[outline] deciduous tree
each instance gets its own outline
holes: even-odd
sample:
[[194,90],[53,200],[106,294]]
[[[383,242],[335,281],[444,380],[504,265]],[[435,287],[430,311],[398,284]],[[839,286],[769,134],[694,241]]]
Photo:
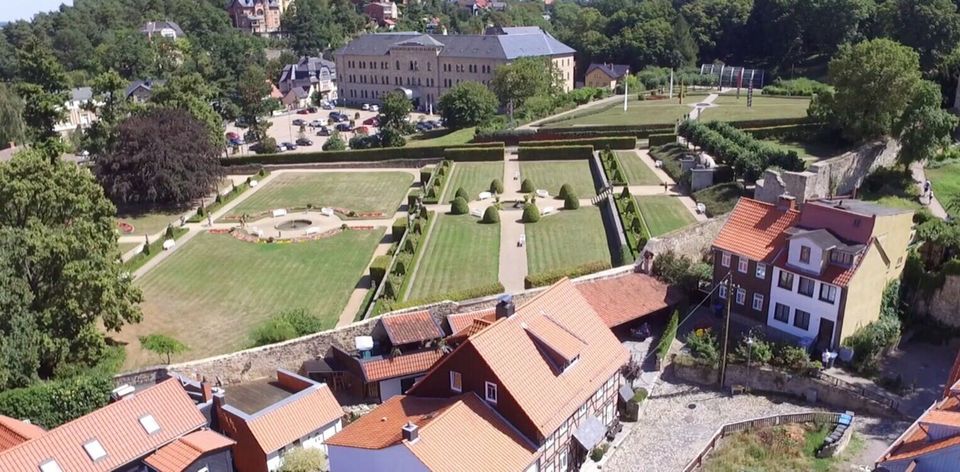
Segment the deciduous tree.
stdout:
[[158,355],[168,364],[171,362],[171,356],[187,351],[187,346],[172,337],[161,334],[152,334],[145,336],[140,336],[138,339],[143,348]]
[[560,73],[549,60],[542,58],[526,57],[498,67],[494,70],[493,89],[503,106],[507,106],[510,111],[523,105],[526,100],[538,94],[551,96],[558,94],[562,91]]
[[496,114],[498,105],[497,97],[491,90],[481,83],[468,81],[457,85],[442,96],[439,101],[439,111],[444,120],[445,124],[448,128],[457,129],[475,126],[484,122]]
[[22,116],[24,104],[13,88],[3,83],[0,83],[0,146],[5,146],[9,142],[22,143],[26,135],[26,131]]
[[58,133],[55,129],[56,124],[62,121],[65,116],[64,104],[68,98],[66,77],[63,67],[48,49],[34,39],[17,51],[17,58],[19,74],[19,81],[17,85],[17,92],[24,102],[23,119],[27,127],[27,135],[32,145],[50,159],[58,159],[63,147]]
[[940,107],[941,94],[937,84],[927,81],[921,81],[914,94],[907,108],[896,123],[893,132],[899,139],[901,146],[897,157],[900,162],[905,165],[932,157],[941,149],[949,145],[951,141],[951,134],[958,124],[958,118]]

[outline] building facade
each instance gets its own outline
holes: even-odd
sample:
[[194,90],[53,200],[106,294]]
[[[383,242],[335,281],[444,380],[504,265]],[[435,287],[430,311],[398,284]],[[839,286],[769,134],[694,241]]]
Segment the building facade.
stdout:
[[424,110],[435,108],[441,96],[459,83],[470,81],[491,85],[496,67],[523,57],[546,57],[562,77],[564,91],[573,89],[574,51],[537,27],[517,27],[513,28],[490,28],[484,35],[433,35],[409,32],[397,33],[367,34],[359,37],[334,53],[338,78],[339,98],[346,103],[380,103],[382,95],[400,90],[414,102],[415,107]]
[[67,134],[73,132],[78,128],[85,129],[98,119],[96,113],[86,106],[93,98],[93,93],[90,87],[73,88],[70,93],[71,97],[64,105],[64,110],[66,113],[65,120],[59,123],[55,126],[55,130],[63,134]]
[[283,14],[294,0],[232,0],[226,7],[234,27],[252,34],[264,36],[278,34],[281,30],[281,21]]
[[[742,198],[713,244],[714,282],[717,287],[715,306],[720,311],[729,296],[732,312],[773,329],[787,338],[818,351],[833,349],[859,328],[878,319],[883,290],[889,282],[898,278],[903,269],[907,246],[911,238],[912,211],[894,209],[855,200],[830,200],[808,201],[798,210],[794,198],[782,196],[776,205]],[[728,276],[730,280],[729,294],[725,280]]]
[[589,65],[585,75],[584,85],[587,87],[606,88],[610,90],[616,89],[618,82],[624,78],[629,72],[629,66],[620,64],[593,63]]

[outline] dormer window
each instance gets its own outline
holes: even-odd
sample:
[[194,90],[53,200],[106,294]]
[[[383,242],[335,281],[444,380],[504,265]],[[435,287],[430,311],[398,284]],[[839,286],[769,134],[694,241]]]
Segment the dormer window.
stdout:
[[96,461],[105,457],[107,454],[105,450],[98,440],[93,440],[88,442],[83,445],[85,451],[92,461]]
[[497,384],[490,382],[485,382],[485,398],[487,402],[495,404],[497,403],[498,392],[497,389]]
[[801,246],[800,248],[799,261],[806,264],[810,263],[810,255],[811,251],[810,247],[806,246]]
[[139,422],[147,434],[152,434],[160,430],[160,428],[154,417],[151,415],[145,415],[139,419]]
[[837,250],[833,250],[830,257],[831,263],[849,267],[853,264],[854,257],[851,253],[844,252]]

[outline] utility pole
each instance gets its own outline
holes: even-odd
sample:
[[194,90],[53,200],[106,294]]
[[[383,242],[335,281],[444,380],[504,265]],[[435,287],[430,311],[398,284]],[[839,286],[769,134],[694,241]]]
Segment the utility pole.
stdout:
[[629,96],[628,85],[629,70],[628,68],[624,78],[624,92],[623,111],[626,112],[628,108],[628,94]]
[[737,287],[732,284],[732,275],[728,272],[726,279],[726,303],[724,321],[723,338],[722,351],[720,365],[720,387],[722,391],[725,381],[727,360],[730,323],[732,304],[732,300],[735,295],[733,291]]

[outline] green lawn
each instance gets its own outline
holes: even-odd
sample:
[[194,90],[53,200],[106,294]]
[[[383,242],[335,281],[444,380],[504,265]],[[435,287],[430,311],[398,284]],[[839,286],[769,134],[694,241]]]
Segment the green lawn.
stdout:
[[277,208],[296,209],[306,208],[307,204],[312,204],[314,208],[326,207],[343,208],[359,212],[382,212],[387,218],[394,213],[406,195],[413,180],[412,175],[404,172],[316,172],[286,173],[278,175],[226,214],[225,219],[237,218],[243,214],[258,215]]
[[328,238],[302,243],[268,244],[241,242],[228,235],[202,233],[188,241],[167,259],[135,282],[143,291],[143,322],[125,327],[118,337],[127,344],[126,368],[132,368],[157,363],[157,355],[141,350],[136,336],[157,333],[170,335],[187,345],[190,350],[174,360],[181,361],[230,352],[249,347],[251,329],[278,312],[303,307],[322,319],[325,329],[335,326],[351,292],[363,274],[385,230],[347,231]]
[[539,222],[525,225],[528,273],[531,274],[573,267],[595,261],[610,262],[611,258],[599,209],[592,206],[584,206],[577,210],[563,210],[556,214],[543,217]]
[[759,96],[754,94],[752,108],[746,108],[746,95],[744,92],[738,101],[735,95],[727,94],[721,95],[713,102],[716,106],[705,109],[700,117],[705,120],[734,121],[761,119],[806,117],[810,99]]
[[120,253],[123,254],[133,249],[141,244],[142,243],[118,243]]
[[769,139],[768,141],[786,149],[793,150],[803,159],[808,162],[814,162],[843,154],[851,149],[851,146],[842,145],[836,142],[818,141],[802,141],[775,139]]
[[641,160],[635,151],[616,151],[617,158],[621,165],[627,181],[631,185],[658,185],[662,183],[649,166]]
[[694,217],[678,198],[670,196],[637,196],[636,201],[651,234],[655,237],[686,226],[696,221]]
[[475,132],[475,127],[471,127],[453,131],[446,130],[432,131],[414,136],[408,140],[407,147],[442,146],[462,144],[468,143],[473,139]]
[[845,464],[863,449],[864,443],[855,432],[845,451],[837,457],[820,459],[815,457],[816,450],[824,441],[831,429],[829,425],[799,424],[792,424],[736,433],[721,440],[716,449],[709,454],[701,469],[707,472],[778,471],[834,472],[849,470],[850,464]]
[[180,211],[173,211],[169,212],[133,213],[128,212],[118,213],[117,220],[132,225],[134,228],[132,233],[121,233],[121,235],[152,235],[165,229],[167,225],[175,221],[179,222]]
[[[678,99],[644,100],[638,100],[634,94],[628,101],[628,110],[624,113],[622,101],[600,104],[577,111],[559,118],[555,122],[545,123],[542,127],[549,128],[566,127],[590,125],[631,125],[670,124],[691,111],[691,107],[686,104],[679,104]],[[704,97],[690,97],[689,104]]]
[[454,163],[452,174],[441,202],[448,202],[454,198],[457,188],[462,187],[470,196],[470,200],[477,200],[480,192],[489,190],[491,182],[495,179],[503,180],[504,165],[502,161],[500,162],[484,162]]
[[933,168],[928,167],[925,171],[927,178],[931,181],[934,194],[939,202],[943,205],[952,216],[957,216],[957,211],[952,211],[948,208],[952,200],[960,198],[960,162],[952,162],[941,166]]
[[587,198],[597,195],[589,165],[587,160],[572,160],[568,161],[520,161],[521,178],[531,180],[537,189],[546,189],[553,198],[558,195],[560,188],[564,183],[569,183],[579,198]]
[[499,278],[499,261],[500,229],[499,224],[480,224],[478,219],[468,215],[438,215],[417,270],[413,278],[408,300],[428,299],[449,293],[497,283]]

